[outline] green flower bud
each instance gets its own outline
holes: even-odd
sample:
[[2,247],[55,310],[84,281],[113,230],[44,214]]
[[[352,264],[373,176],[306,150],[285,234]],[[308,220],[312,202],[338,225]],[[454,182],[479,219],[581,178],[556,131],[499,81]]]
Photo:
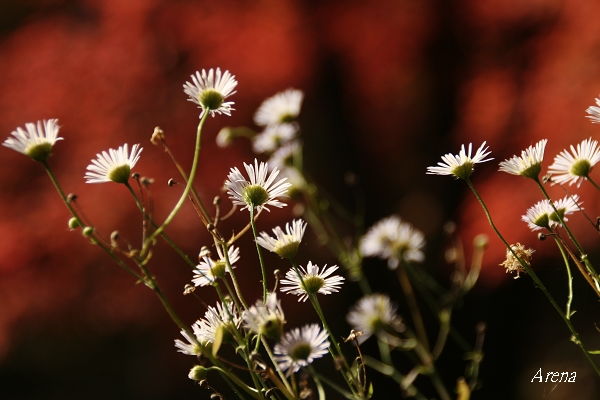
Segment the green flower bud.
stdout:
[[200,381],[205,379],[209,371],[207,368],[197,365],[196,364],[190,371],[188,375],[189,378],[196,381]]
[[81,226],[78,219],[74,217],[73,216],[70,220],[69,218],[68,225],[71,230],[73,230],[78,228]]

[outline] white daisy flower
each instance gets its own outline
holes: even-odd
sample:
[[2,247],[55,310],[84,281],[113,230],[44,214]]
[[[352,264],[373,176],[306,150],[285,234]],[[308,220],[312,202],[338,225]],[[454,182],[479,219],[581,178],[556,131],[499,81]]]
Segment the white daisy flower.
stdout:
[[57,125],[58,119],[51,119],[49,120],[37,121],[37,125],[33,123],[25,123],[26,131],[20,127],[10,133],[13,137],[7,138],[3,143],[3,145],[23,154],[28,156],[36,161],[45,162],[50,155],[52,148],[56,141],[64,139],[57,136],[60,127]]
[[230,116],[234,102],[225,102],[226,98],[235,93],[234,88],[238,85],[235,76],[228,71],[221,73],[220,67],[216,69],[216,73],[212,68],[207,72],[203,69],[201,73],[199,71],[191,76],[193,83],[187,82],[183,85],[184,91],[190,98],[189,100],[199,105],[202,109],[200,116],[201,119],[205,112],[209,112],[214,118],[215,113],[221,113]]
[[[213,343],[217,334],[222,334],[224,338],[223,341],[233,339],[232,330],[237,329],[240,325],[241,320],[233,303],[228,303],[226,307],[223,303],[217,303],[217,308],[209,306],[205,314],[205,318],[197,321],[193,326],[193,330],[199,341],[204,344],[207,343]],[[220,330],[223,332],[218,332]]]
[[384,337],[388,336],[385,331],[386,328],[396,331],[402,331],[403,327],[400,317],[396,314],[397,310],[397,306],[391,302],[387,295],[379,294],[371,294],[363,297],[354,305],[351,307],[346,319],[353,329],[362,333],[358,338],[359,343],[361,344],[374,334],[378,334]]
[[273,168],[267,179],[268,169],[268,164],[262,162],[259,164],[256,158],[254,164],[243,164],[249,177],[250,181],[246,180],[237,167],[231,169],[228,179],[225,183],[231,200],[235,204],[244,206],[241,210],[253,208],[258,209],[264,208],[268,211],[267,205],[282,208],[285,204],[278,201],[276,198],[282,196],[286,196],[287,190],[291,185],[290,183],[285,183],[286,178],[281,179],[275,183],[274,182],[279,173],[279,169]]
[[277,125],[270,125],[261,133],[253,137],[252,143],[254,152],[257,153],[272,153],[280,147],[296,138],[298,134],[298,130],[296,124],[279,124]]
[[292,221],[291,227],[289,223],[286,223],[286,233],[278,226],[272,230],[275,235],[275,238],[269,236],[266,232],[261,232],[259,237],[256,240],[259,245],[268,250],[277,254],[283,258],[291,258],[296,255],[299,245],[302,240],[306,228],[306,224],[302,219]]
[[197,342],[201,341],[196,337],[196,340],[193,340],[191,336],[184,330],[181,330],[181,333],[187,341],[187,343],[179,339],[175,339],[175,345],[178,349],[178,352],[189,355],[198,355],[202,354],[202,347]]
[[317,324],[311,324],[301,328],[296,328],[286,333],[279,343],[275,345],[274,350],[275,360],[282,371],[287,371],[285,375],[289,376],[294,372],[298,371],[302,367],[306,367],[316,359],[328,353],[328,349],[330,345],[326,331],[321,329]]
[[541,165],[543,160],[545,147],[547,143],[548,139],[543,139],[534,146],[530,146],[525,150],[522,151],[521,156],[515,156],[499,163],[499,170],[510,174],[523,176],[528,178],[537,179],[541,170]]
[[424,254],[422,250],[426,243],[423,233],[417,230],[410,224],[402,221],[400,217],[394,215],[383,219],[374,224],[361,239],[360,244],[360,249],[363,255],[367,257],[377,257],[387,260],[389,269],[396,269],[400,261],[411,262],[422,262],[424,259]]
[[573,195],[571,196],[566,196],[562,199],[558,200],[554,202],[554,206],[557,211],[555,213],[553,209],[549,214],[550,223],[552,227],[560,225],[560,219],[557,215],[557,212],[564,221],[567,221],[566,215],[572,214],[583,209],[581,206],[582,202],[579,202],[579,195]]
[[567,150],[565,150],[555,157],[554,162],[549,168],[549,173],[551,173],[553,182],[561,184],[566,183],[572,185],[576,183],[579,188],[583,180],[589,178],[589,174],[594,166],[600,161],[600,148],[598,148],[598,142],[590,138],[577,145],[576,149],[571,145],[571,153]]
[[599,107],[594,106],[590,106],[586,111],[589,115],[585,117],[589,118],[592,122],[593,123],[600,123],[600,98],[596,98],[596,103]]
[[136,164],[143,149],[137,144],[132,146],[131,154],[128,151],[128,144],[125,144],[117,149],[109,149],[108,154],[105,150],[101,154],[97,154],[97,159],[92,160],[92,164],[88,165],[85,177],[87,183],[101,183],[105,182],[126,183],[128,180],[132,169]]
[[473,170],[474,164],[493,160],[493,158],[484,159],[484,158],[492,152],[487,152],[486,142],[484,141],[473,157],[471,157],[472,149],[472,144],[470,143],[467,152],[463,143],[459,155],[454,155],[450,153],[442,156],[442,160],[446,163],[438,162],[438,166],[427,167],[427,174],[448,175],[452,175],[456,178],[467,179],[472,174]]
[[[210,285],[217,279],[223,279],[228,271],[225,257],[221,257],[219,260],[215,261],[208,256],[204,256],[202,261],[199,263],[194,271],[194,277],[192,281],[196,287],[200,287]],[[228,256],[231,267],[236,268],[233,264],[240,260],[239,248],[231,245],[228,249]]]
[[255,113],[254,120],[257,126],[266,126],[294,122],[299,115],[304,95],[302,91],[294,89],[288,89],[269,98],[264,101]]
[[338,292],[345,279],[339,275],[329,276],[339,268],[335,266],[327,268],[326,264],[320,272],[318,266],[309,261],[306,270],[301,266],[298,267],[301,274],[301,279],[294,268],[290,269],[286,274],[286,279],[281,280],[281,291],[300,296],[299,301],[306,301],[311,294],[320,293],[326,295],[330,294],[334,292]]
[[277,298],[276,293],[270,293],[267,297],[267,301],[258,300],[254,306],[252,306],[241,315],[246,328],[253,332],[264,336],[271,339],[278,340],[282,335],[285,322],[285,317],[280,302]]
[[539,230],[543,228],[550,229],[550,221],[549,217],[554,211],[549,201],[545,199],[535,204],[535,205],[527,210],[526,214],[521,217],[522,221],[526,222],[531,230],[534,231]]

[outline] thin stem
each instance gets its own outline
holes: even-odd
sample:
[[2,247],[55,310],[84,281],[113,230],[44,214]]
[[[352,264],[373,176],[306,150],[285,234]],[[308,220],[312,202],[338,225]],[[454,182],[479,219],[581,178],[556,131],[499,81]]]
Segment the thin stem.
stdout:
[[411,314],[419,339],[426,350],[429,351],[429,345],[426,331],[419,307],[417,303],[414,291],[410,282],[410,280],[402,263],[399,263],[398,269],[398,278],[407,301],[407,305]]
[[597,189],[600,190],[600,186],[593,180],[592,179],[588,174],[586,177],[589,182]]
[[[404,385],[405,376],[392,367],[383,363],[375,358],[369,356],[365,356],[364,359],[366,365],[374,369],[380,373],[387,376],[391,378],[402,387],[403,383]],[[406,391],[408,396],[411,396],[417,400],[428,400],[412,383],[406,387],[401,390]]]
[[263,302],[267,302],[267,282],[266,271],[263,259],[261,250],[257,240],[258,236],[254,216],[254,206],[249,206],[250,214],[250,218],[252,229],[260,263],[262,276],[263,296]]
[[[223,249],[224,256],[226,263],[226,265],[233,283],[237,296],[237,297],[242,304],[244,310],[248,309],[248,305],[245,300],[241,292],[237,279],[230,262],[228,254],[228,245],[225,240],[221,240],[221,245]],[[229,290],[229,286],[226,282],[226,284]],[[239,303],[238,306],[239,309]]]
[[284,373],[280,368],[270,347],[264,336],[261,335],[260,338],[264,348],[272,362],[285,387],[290,393],[294,393],[294,392],[287,379]]
[[[351,369],[345,358],[337,341],[326,320],[315,293],[307,293],[303,276],[294,258],[292,256],[289,260],[298,276],[304,291],[305,291],[322,323],[323,327],[327,332],[329,337],[335,348],[335,352],[329,348],[330,353],[334,359],[338,358],[342,360],[343,365],[350,375],[351,373]],[[344,371],[340,370],[341,373],[349,388],[355,393],[354,388],[347,375]]]
[[468,177],[465,180],[469,187],[476,197],[483,209],[490,225],[498,237],[499,237],[506,247],[520,263],[522,267],[526,270],[527,274],[532,278],[535,283],[543,292],[552,305],[561,317],[569,329],[572,335],[572,341],[576,343],[582,350],[598,375],[600,376],[600,369],[591,357],[583,343],[581,341],[577,332],[571,323],[557,303],[530,266],[517,255],[513,249],[507,242],[498,230],[493,222],[490,214],[486,206]]
[[[434,369],[430,374],[429,376],[432,383],[439,395],[442,400],[451,400],[450,396],[446,388],[440,378],[436,370]],[[432,368],[434,368],[433,365]]]
[[[315,294],[309,294],[309,298],[322,323],[323,326],[328,333],[330,339],[334,346],[336,350],[338,359],[341,359],[346,370],[351,374],[351,369],[344,356],[342,352],[338,342],[332,332],[326,320],[317,298]],[[355,389],[347,375],[344,371],[340,371],[342,374],[349,388],[355,393]],[[361,394],[360,396],[362,399],[363,397]]]
[[316,372],[316,370],[309,365],[308,368],[311,376],[312,376],[319,379],[330,387],[338,392],[346,398],[349,399],[353,399],[357,398],[353,394],[346,391],[342,388],[328,379]]
[[379,338],[377,338],[378,346],[381,359],[385,364],[389,366],[395,370],[395,368],[391,358],[391,355],[388,343]]
[[[179,172],[186,182],[187,184],[188,179],[187,175],[184,170],[176,159],[174,155],[166,143],[165,138],[160,138],[161,142],[167,153],[168,153]],[[203,216],[203,221],[206,225],[210,219],[207,210],[200,199],[198,194],[196,190],[192,187],[191,191],[193,197],[196,201],[200,208],[202,212],[201,216]]]
[[[71,214],[76,220],[79,225],[83,228],[85,225],[74,209],[70,202],[69,202],[53,172],[49,166],[45,161],[44,164],[45,168],[52,182],[59,194],[61,198]],[[140,281],[144,281],[143,277],[134,271],[126,264],[112,252],[112,250],[105,245],[100,239],[92,236],[90,239],[110,256],[114,261],[127,272]]]
[[572,276],[569,264],[569,260],[567,255],[559,239],[554,235],[554,239],[563,257],[568,277],[568,289],[569,293],[566,305],[566,310],[565,315],[569,320],[571,316],[571,306],[573,298]]
[[148,252],[151,244],[155,238],[163,232],[166,227],[172,220],[178,212],[185,201],[192,187],[196,173],[198,164],[201,145],[201,135],[203,126],[209,113],[205,113],[201,119],[197,128],[196,143],[192,168],[185,189],[176,205],[160,227],[157,228],[155,232],[149,236],[144,245],[140,254],[140,258],[144,259]]
[[555,231],[555,237],[562,243],[563,247],[571,258],[575,264],[578,268],[580,272],[599,297],[600,295],[600,289],[596,286],[596,282],[594,280],[575,255],[561,236]]
[[[196,269],[196,265],[168,236],[165,232],[161,232],[161,236],[179,255],[185,262],[193,268],[191,269]],[[128,188],[134,199],[138,208],[143,215],[152,225],[155,229],[159,227],[154,220],[146,213],[144,208],[136,193],[128,182],[124,185]]]

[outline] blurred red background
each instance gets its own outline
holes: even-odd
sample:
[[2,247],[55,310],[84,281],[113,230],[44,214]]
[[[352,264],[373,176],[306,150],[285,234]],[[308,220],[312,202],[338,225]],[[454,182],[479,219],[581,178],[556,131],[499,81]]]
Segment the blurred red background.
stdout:
[[[78,204],[103,235],[117,229],[136,244],[141,221],[124,187],[84,184],[85,168],[99,151],[139,142],[145,148],[135,171],[153,178],[157,217],[165,217],[181,192],[164,184],[178,174],[162,150],[148,142],[155,126],[161,126],[182,164],[188,169],[199,110],[187,100],[181,86],[196,70],[220,67],[231,71],[239,81],[233,115],[210,118],[206,126],[197,187],[208,205],[219,192],[230,168],[254,159],[249,143],[242,141],[223,151],[213,141],[221,126],[251,125],[254,111],[266,97],[292,86],[307,93],[301,117],[307,169],[333,194],[351,205],[342,177],[348,170],[357,174],[366,197],[368,223],[396,212],[425,232],[431,242],[428,267],[441,277],[447,276],[438,244],[442,225],[447,218],[456,220],[465,243],[481,232],[492,238],[479,285],[457,318],[462,330],[472,337],[475,323],[484,319],[489,325],[480,398],[537,398],[541,389],[527,384],[537,369],[561,357],[584,374],[575,345],[568,345],[568,332],[528,278],[512,281],[499,266],[505,252],[463,182],[424,174],[445,152],[457,153],[462,143],[487,141],[495,161],[477,166],[473,179],[507,240],[536,248],[537,268],[553,289],[564,295],[564,272],[558,262],[545,263],[557,255],[548,241],[540,243],[519,217],[542,196],[528,180],[496,172],[498,162],[547,137],[546,159],[600,131],[583,116],[600,91],[600,26],[592,18],[600,12],[600,3],[591,0],[555,1],[309,1],[74,0],[0,1],[0,131],[7,136],[18,126],[41,119],[58,118],[65,141],[58,142],[50,162],[65,191],[79,195]],[[0,149],[0,383],[9,398],[171,398],[198,393],[186,376],[193,362],[176,353],[171,341],[179,334],[151,292],[136,284],[100,251],[67,227],[68,213],[40,165],[4,147]],[[165,245],[158,244],[151,268],[186,320],[192,322],[205,311],[180,293],[192,274]],[[170,236],[192,257],[211,240],[188,205],[168,229]],[[574,229],[586,247],[595,249],[598,238],[580,216],[573,216]],[[263,231],[292,218],[291,206],[260,219]],[[596,195],[585,184],[578,190],[592,219],[600,212]],[[311,238],[301,251],[329,264],[336,262]],[[597,304],[581,284],[577,307],[598,314]],[[577,325],[585,339],[600,346],[590,319]],[[245,223],[246,214],[238,213],[230,229]],[[252,256],[252,243],[248,240],[241,250]],[[214,302],[212,293],[205,294],[208,305]],[[563,196],[559,188],[550,188],[553,195]],[[289,320],[304,322],[301,316],[289,316]],[[346,294],[347,306],[356,300]]]

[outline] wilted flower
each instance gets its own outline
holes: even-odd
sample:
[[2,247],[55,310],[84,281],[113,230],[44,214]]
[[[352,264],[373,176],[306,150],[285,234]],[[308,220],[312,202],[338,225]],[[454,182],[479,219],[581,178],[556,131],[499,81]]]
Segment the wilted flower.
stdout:
[[526,248],[526,247],[519,243],[511,246],[513,252],[507,249],[506,254],[506,260],[499,265],[505,267],[507,273],[517,272],[514,279],[520,278],[519,274],[526,272],[516,256],[517,256],[528,266],[530,266],[532,255],[536,250]]

